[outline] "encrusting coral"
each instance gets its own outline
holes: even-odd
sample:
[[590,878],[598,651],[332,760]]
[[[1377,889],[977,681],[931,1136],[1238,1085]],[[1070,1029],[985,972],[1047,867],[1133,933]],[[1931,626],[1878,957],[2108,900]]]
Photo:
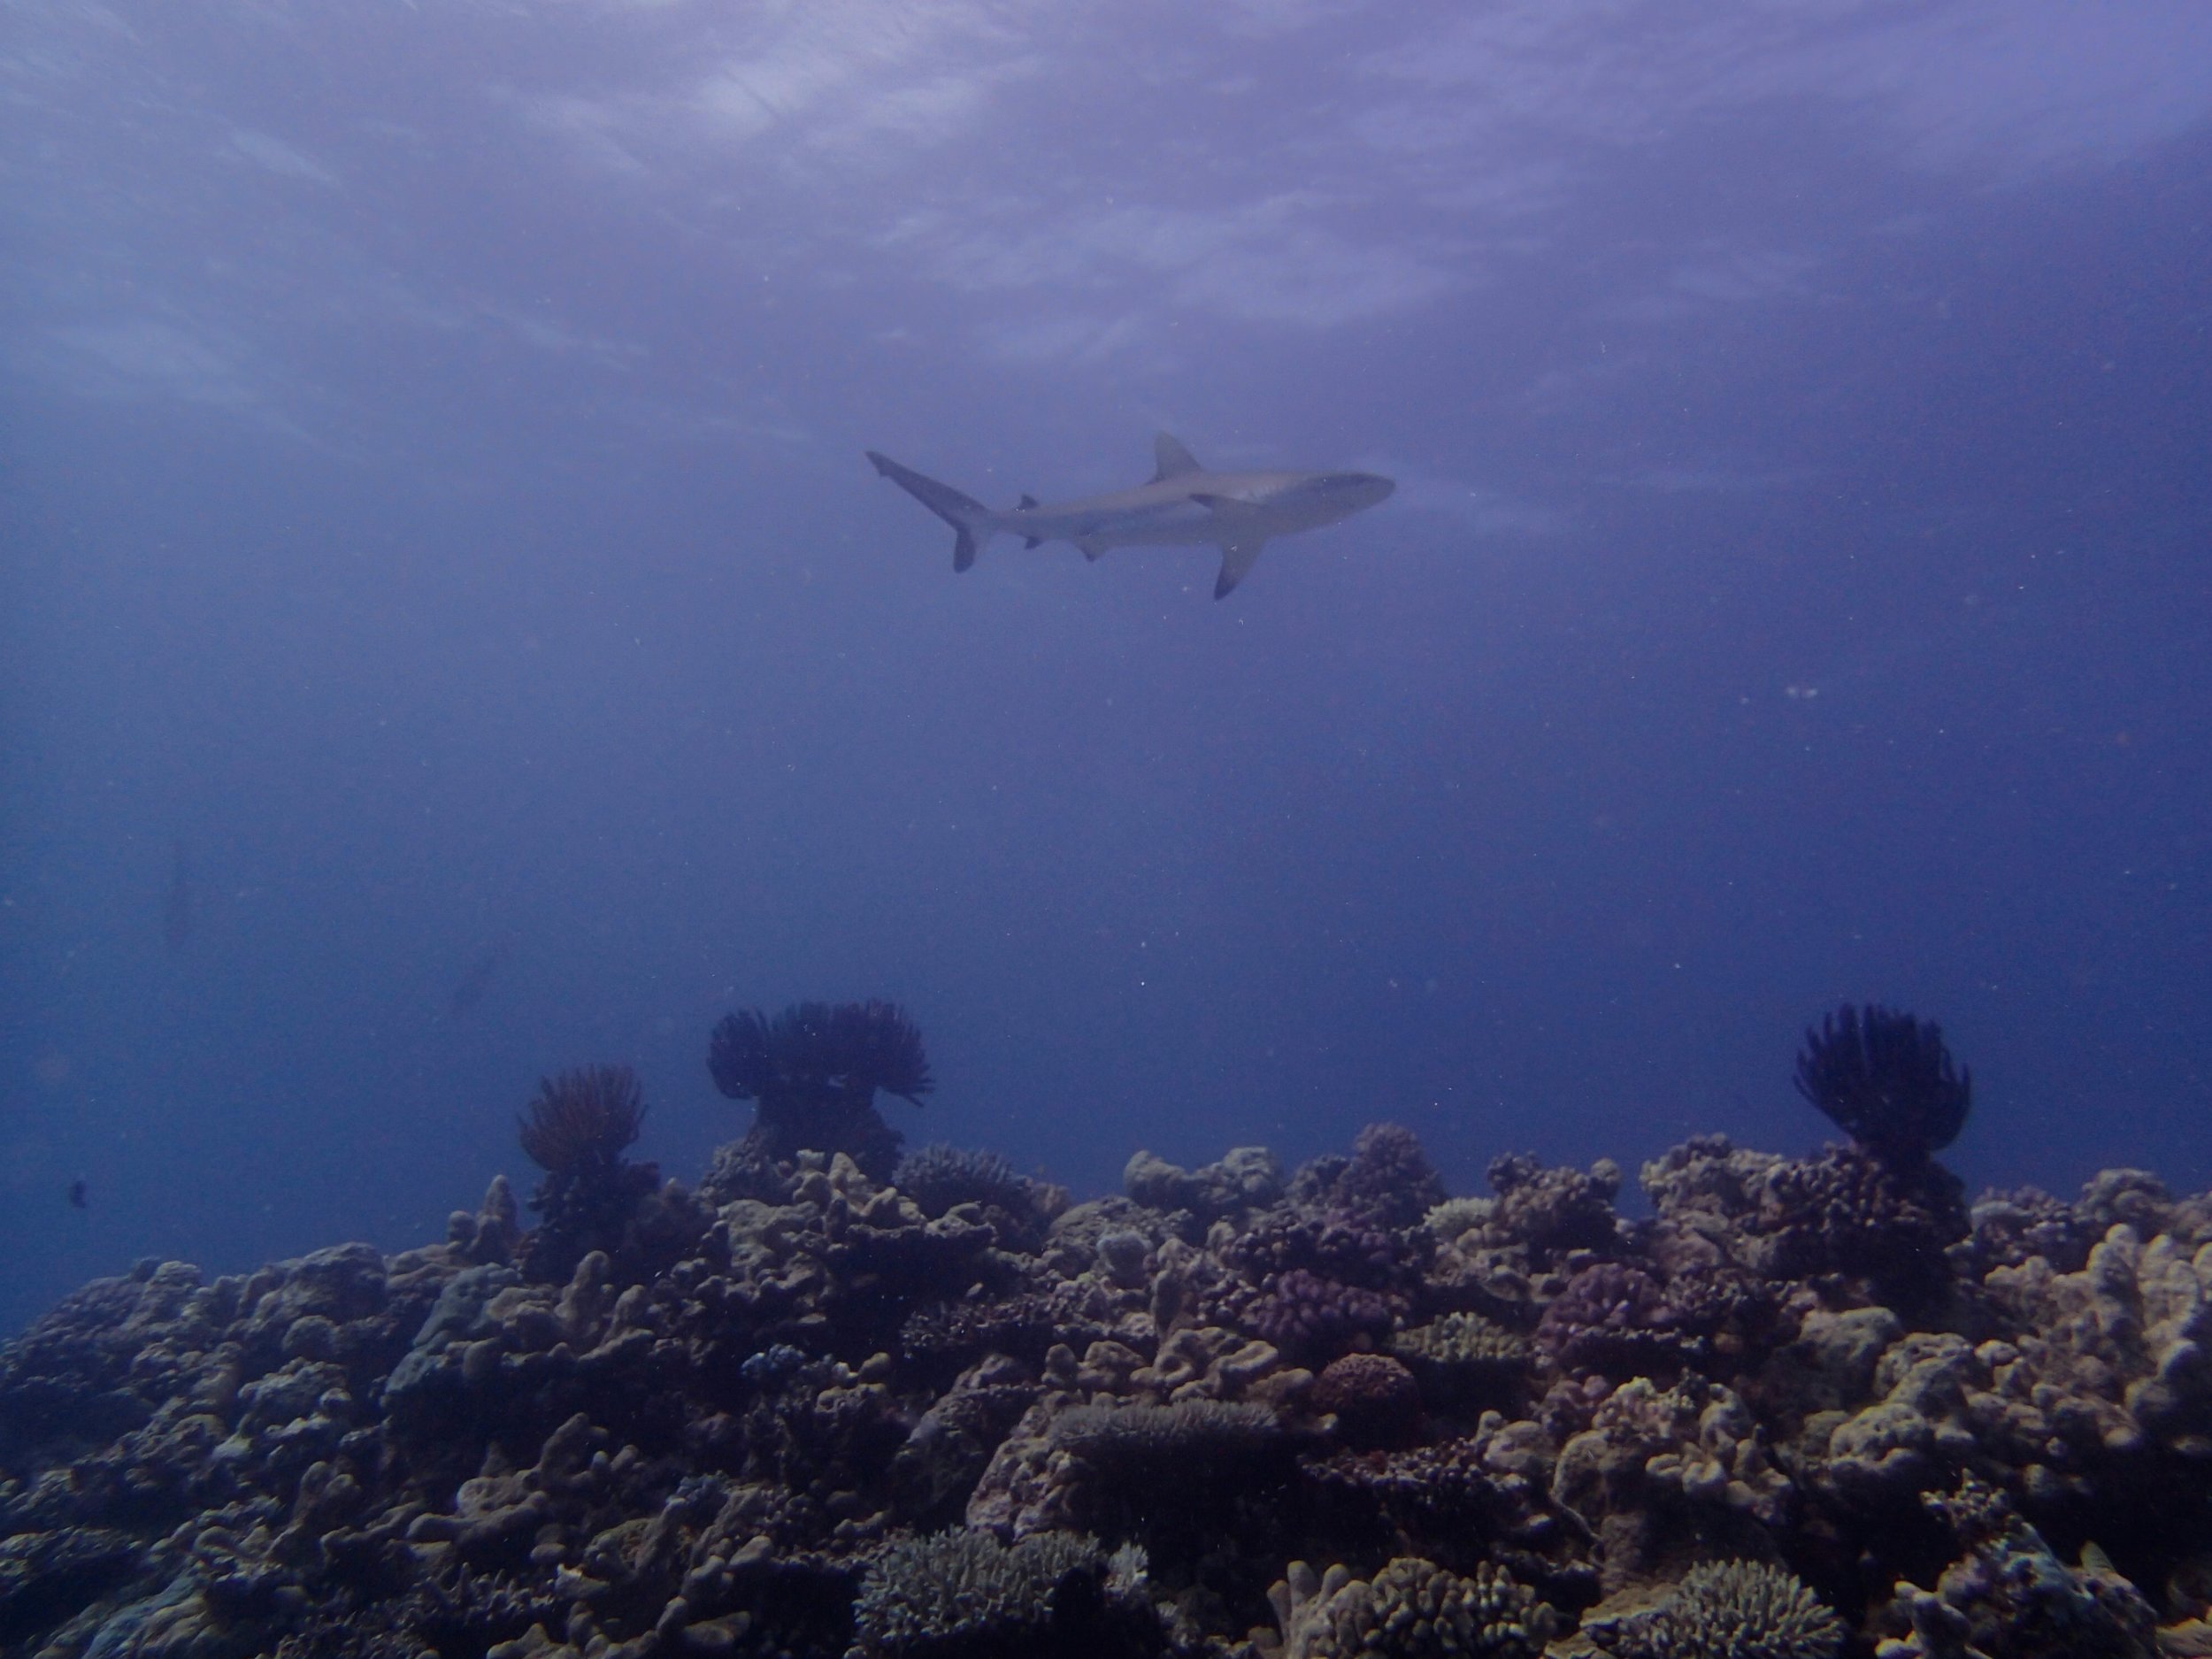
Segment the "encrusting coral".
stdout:
[[2012,1191],[1972,1204],[1932,1156],[1963,1119],[1967,1087],[1929,1026],[1878,1010],[1831,1024],[1807,1071],[1855,1141],[1792,1159],[1700,1136],[1644,1166],[1648,1217],[1617,1210],[1620,1170],[1497,1156],[1485,1197],[1449,1197],[1412,1135],[1386,1125],[1292,1172],[1252,1147],[1193,1171],[1133,1158],[1123,1194],[1078,1202],[988,1154],[926,1148],[902,1162],[872,1097],[928,1088],[918,1034],[889,1003],[726,1019],[712,1045],[716,1081],[760,1111],[693,1194],[624,1160],[644,1110],[634,1078],[616,1068],[549,1079],[522,1127],[546,1174],[529,1232],[503,1177],[436,1242],[389,1256],[357,1244],[216,1279],[159,1262],[83,1288],[0,1350],[0,1653],[50,1659],[681,1659],[723,1653],[806,1659],[1426,1659],[1430,1655],[1676,1659],[2143,1659],[2204,1647],[2212,1568],[2212,1196],[2176,1195],[2144,1171],[2104,1171],[2072,1200]]

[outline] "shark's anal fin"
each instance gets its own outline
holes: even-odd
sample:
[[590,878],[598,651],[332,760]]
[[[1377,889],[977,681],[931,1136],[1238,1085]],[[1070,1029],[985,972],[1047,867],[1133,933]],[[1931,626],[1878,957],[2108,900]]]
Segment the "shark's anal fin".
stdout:
[[1156,472],[1152,481],[1156,483],[1186,474],[1202,471],[1202,466],[1180,442],[1170,434],[1162,432],[1156,434]]
[[1222,561],[1214,592],[1217,600],[1225,596],[1252,568],[1264,545],[1263,540],[1256,537],[1248,541],[1222,543]]
[[1075,543],[1082,552],[1087,560],[1094,561],[1103,556],[1109,549],[1110,544],[1103,541],[1092,538],[1079,538]]

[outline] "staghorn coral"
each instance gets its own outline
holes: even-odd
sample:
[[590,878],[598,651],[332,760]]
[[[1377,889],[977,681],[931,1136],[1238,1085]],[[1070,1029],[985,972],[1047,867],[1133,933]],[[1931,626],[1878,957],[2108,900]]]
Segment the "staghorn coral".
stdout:
[[1870,1003],[1862,1009],[1847,1004],[1807,1032],[1794,1074],[1797,1091],[1863,1148],[1893,1168],[1913,1169],[1954,1141],[1967,1119],[1971,1102],[1971,1071],[1955,1067],[1937,1025]]
[[880,1090],[916,1103],[934,1087],[919,1032],[896,1003],[872,1001],[861,1003],[800,1002],[770,1019],[754,1010],[726,1016],[712,1032],[708,1064],[717,1087],[726,1097],[756,1102],[756,1121],[744,1146],[757,1161],[780,1164],[792,1161],[802,1149],[844,1153],[877,1181],[890,1178],[902,1138],[876,1111],[872,1098]]
[[1585,1632],[1619,1659],[1832,1659],[1841,1649],[1844,1633],[1840,1621],[1793,1574],[1780,1567],[1748,1561],[1702,1563],[1691,1569],[1655,1610]]

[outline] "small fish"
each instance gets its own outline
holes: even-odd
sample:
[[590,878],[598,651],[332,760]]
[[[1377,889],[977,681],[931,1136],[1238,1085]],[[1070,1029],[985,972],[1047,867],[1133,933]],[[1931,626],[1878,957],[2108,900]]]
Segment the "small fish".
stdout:
[[192,937],[196,921],[196,899],[185,844],[180,837],[173,842],[172,875],[164,906],[163,927],[165,942],[172,951],[180,950]]
[[81,1176],[71,1182],[66,1190],[67,1200],[72,1206],[81,1210],[88,1209],[88,1181]]
[[507,945],[502,941],[472,962],[451,993],[447,1015],[449,1020],[458,1020],[471,1013],[480,1002],[506,956]]

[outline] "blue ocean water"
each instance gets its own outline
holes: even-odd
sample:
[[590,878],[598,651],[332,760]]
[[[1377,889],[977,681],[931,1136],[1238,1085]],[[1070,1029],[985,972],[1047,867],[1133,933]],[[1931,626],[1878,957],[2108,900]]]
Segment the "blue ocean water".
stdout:
[[[5,526],[0,569],[0,1329],[144,1255],[228,1269],[342,1239],[421,1242],[502,1169],[527,1185],[513,1123],[540,1075],[587,1061],[634,1064],[650,1102],[642,1151],[687,1179],[746,1118],[707,1079],[706,1033],[723,1012],[809,998],[896,998],[924,1031],[940,1087],[922,1110],[885,1102],[910,1141],[986,1146],[1095,1193],[1141,1145],[1188,1163],[1253,1141],[1304,1157],[1384,1118],[1412,1125],[1460,1191],[1502,1150],[1632,1163],[1695,1131],[1794,1152],[1831,1133],[1788,1087],[1801,1028],[1842,1000],[1882,999],[1939,1021],[1977,1089],[1955,1163],[1970,1181],[2072,1188],[2103,1164],[2212,1179],[2211,667],[2212,12],[2193,1],[1432,6],[1300,0],[1166,5],[567,4],[185,7],[20,0],[0,53],[5,96]],[[1388,503],[1270,549],[1218,603],[1210,549],[992,549],[956,577],[949,532],[867,466],[872,447],[1000,507],[1139,483],[1165,429],[1212,467],[1363,468],[1398,480]]]

